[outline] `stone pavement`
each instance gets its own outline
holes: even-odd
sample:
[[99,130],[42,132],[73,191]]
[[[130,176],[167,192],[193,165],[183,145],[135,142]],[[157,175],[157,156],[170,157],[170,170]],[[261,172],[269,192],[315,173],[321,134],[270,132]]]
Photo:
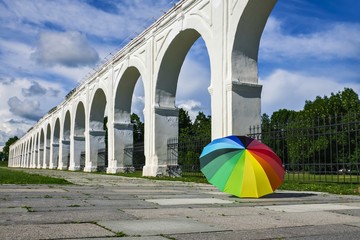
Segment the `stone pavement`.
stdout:
[[360,197],[335,195],[323,193],[307,192],[280,191],[259,199],[241,199],[220,192],[210,185],[202,184],[151,180],[119,177],[119,176],[51,170],[22,169],[21,171],[64,178],[76,184],[74,185],[0,185],[0,239],[134,239],[138,240],[199,239],[360,239]]

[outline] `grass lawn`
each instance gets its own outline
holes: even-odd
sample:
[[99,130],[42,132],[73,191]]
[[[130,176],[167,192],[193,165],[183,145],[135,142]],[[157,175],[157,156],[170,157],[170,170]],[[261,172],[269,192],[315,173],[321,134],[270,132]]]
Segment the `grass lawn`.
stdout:
[[64,179],[56,178],[55,178],[44,176],[43,176],[36,174],[29,174],[21,171],[13,170],[4,167],[0,167],[0,184],[72,184]]
[[[324,181],[326,179],[335,179],[339,176],[314,176],[314,175],[302,177],[298,177],[295,175],[287,175],[283,184],[278,188],[282,190],[306,191],[329,192],[327,193],[350,195],[360,195],[360,184],[355,184],[347,183],[348,176],[340,176],[340,177],[346,181],[338,183],[320,182],[320,180]],[[33,174],[29,174],[21,171],[11,170],[2,166],[7,166],[7,161],[6,164],[2,164],[0,168],[0,184],[72,184],[64,179],[55,178]],[[145,178],[155,180],[177,181],[203,183],[208,183],[207,179],[203,176],[199,174],[188,173],[184,172],[182,176],[178,178],[166,177],[142,177],[142,171],[136,171],[133,173],[118,173],[117,176],[134,177]]]
[[339,174],[313,174],[306,172],[301,172],[299,173],[286,173],[285,178],[286,181],[291,181],[316,182],[324,182],[345,183],[358,183],[360,180],[360,176],[356,175],[344,174],[345,175]]
[[[294,176],[287,176],[284,183],[278,188],[282,190],[305,191],[327,192],[329,193],[345,195],[360,195],[360,184],[342,183],[314,182],[306,182],[299,180],[303,178],[298,178]],[[157,180],[178,181],[189,182],[204,183],[208,183],[206,178],[197,174],[183,173],[182,177],[177,178],[165,177],[145,177],[145,178]],[[133,173],[119,173],[115,175],[130,177],[142,177],[142,171],[136,171]],[[313,180],[325,180],[325,176],[323,174],[322,176],[309,178],[316,178]],[[327,179],[330,180],[331,176],[327,176]],[[336,176],[332,176],[334,180]],[[340,176],[343,178],[345,176]]]
[[8,161],[0,161],[0,167],[7,167],[8,165]]

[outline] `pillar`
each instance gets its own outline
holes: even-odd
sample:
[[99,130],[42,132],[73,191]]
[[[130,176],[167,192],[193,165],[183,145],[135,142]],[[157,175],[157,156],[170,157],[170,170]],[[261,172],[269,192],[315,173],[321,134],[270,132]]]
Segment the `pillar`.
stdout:
[[70,141],[70,161],[69,170],[74,171],[82,169],[82,168],[85,164],[83,160],[81,160],[81,156],[82,152],[85,148],[85,137],[83,136],[72,136],[72,141]]
[[[134,171],[133,162],[132,150],[131,149],[133,146],[133,123],[114,123],[112,131],[109,131],[109,138],[107,139],[113,138],[113,158],[109,162],[109,166],[107,170],[108,173],[126,172],[130,172]],[[132,151],[126,151],[125,149],[127,147]],[[112,153],[110,151],[109,158]]]
[[98,167],[105,163],[100,162],[99,159],[98,153],[101,148],[101,146],[105,146],[105,131],[97,130],[99,131],[88,131],[87,135],[88,137],[89,144],[86,145],[86,159],[84,171],[87,172],[92,172],[97,171]]
[[155,107],[153,108],[155,119],[155,125],[153,130],[152,128],[154,139],[151,140],[154,141],[154,152],[149,161],[146,161],[146,164],[143,169],[143,176],[161,176],[178,175],[180,170],[176,160],[171,162],[168,158],[167,151],[168,140],[178,137],[178,108],[162,107]]

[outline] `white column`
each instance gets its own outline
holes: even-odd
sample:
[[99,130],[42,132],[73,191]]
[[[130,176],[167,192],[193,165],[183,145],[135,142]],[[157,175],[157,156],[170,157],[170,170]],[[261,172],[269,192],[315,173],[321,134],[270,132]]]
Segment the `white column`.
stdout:
[[89,145],[85,146],[90,148],[86,150],[89,150],[85,153],[89,153],[89,157],[86,157],[86,159],[84,171],[87,172],[92,172],[97,171],[98,165],[101,166],[104,164],[99,162],[98,151],[99,153],[100,147],[98,146],[104,146],[105,142],[105,131],[101,131],[100,130],[96,131],[90,131],[85,135],[88,137],[89,141]]
[[82,165],[81,157],[82,151],[85,150],[85,136],[73,136],[73,135],[69,138],[71,138],[70,145],[70,161],[69,170],[70,170],[74,171],[79,170],[83,167],[84,163]]

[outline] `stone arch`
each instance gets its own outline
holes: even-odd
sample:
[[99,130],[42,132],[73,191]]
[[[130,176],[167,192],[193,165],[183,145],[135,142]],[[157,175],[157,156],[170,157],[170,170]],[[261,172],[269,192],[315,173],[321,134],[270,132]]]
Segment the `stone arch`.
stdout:
[[50,164],[50,153],[52,148],[51,145],[51,133],[52,135],[51,127],[50,123],[48,123],[46,129],[45,149],[43,150],[45,151],[44,158],[44,168],[49,168]]
[[58,118],[56,118],[53,132],[52,145],[51,159],[50,168],[56,169],[58,167],[59,163],[59,153],[60,135],[60,119]]
[[29,156],[28,147],[29,143],[28,145],[28,140],[25,139],[24,144],[24,154],[23,161],[21,166],[24,167],[28,166],[27,165],[28,157]]
[[83,102],[79,101],[76,106],[74,119],[73,130],[72,128],[73,135],[71,140],[70,138],[70,157],[69,170],[80,170],[84,169],[85,165],[85,139],[86,119],[86,115],[85,106]]
[[64,170],[69,168],[70,152],[70,146],[71,126],[71,117],[70,112],[71,111],[67,110],[63,121],[62,130],[62,138],[60,143],[61,145],[61,154],[59,157],[59,168]]
[[161,61],[160,66],[158,72],[156,84],[156,91],[155,102],[159,107],[168,108],[175,108],[175,100],[176,90],[178,78],[182,65],[187,54],[189,50],[196,40],[201,36],[197,30],[193,29],[187,29],[180,32],[172,41],[168,47]]
[[33,147],[32,142],[33,144],[32,137],[30,137],[29,140],[28,151],[29,155],[27,161],[26,167],[29,168],[32,164],[33,151]]
[[104,171],[108,166],[107,155],[106,151],[105,138],[106,138],[104,126],[104,122],[107,104],[107,98],[105,93],[102,88],[98,88],[93,95],[92,100],[90,104],[89,121],[89,135],[88,144],[89,155],[86,156],[86,162],[85,171]]
[[259,47],[261,36],[270,13],[276,2],[276,0],[265,1],[258,0],[248,1],[248,2],[238,22],[235,33],[231,56],[232,60],[232,81],[237,81],[247,83],[252,83],[256,84],[258,81],[258,66],[257,64]]
[[102,131],[103,129],[104,119],[107,101],[105,92],[102,88],[98,88],[95,92],[92,98],[92,100],[90,104],[89,125],[90,131]]
[[[249,126],[254,125],[260,125],[261,107],[261,94],[262,86],[258,84],[258,54],[260,41],[262,33],[268,18],[277,0],[262,1],[258,0],[254,0],[247,3],[242,13],[233,32],[235,33],[232,46],[231,59],[231,85],[228,87],[231,92],[230,98],[228,101],[230,105],[231,113],[230,123],[228,127],[232,134],[242,135],[248,132]],[[241,123],[237,120],[241,118]]]
[[36,168],[38,163],[37,164],[38,160],[38,135],[35,131],[34,137],[33,135],[34,140],[33,147],[33,163],[32,167],[35,168]]
[[[155,100],[156,107],[155,108],[155,129],[154,133],[155,151],[159,167],[156,171],[161,174],[167,174],[170,165],[175,165],[174,168],[177,169],[177,162],[169,162],[167,155],[167,149],[166,147],[169,139],[178,137],[178,110],[175,105],[178,79],[183,63],[188,52],[195,42],[202,35],[195,29],[189,28],[178,33],[168,46],[159,66],[156,83]],[[210,69],[211,67],[211,57],[207,48],[208,55],[210,60]],[[144,173],[147,175],[154,175],[154,173]],[[206,46],[208,46],[205,38],[204,40]]]
[[[141,77],[143,77],[138,67],[133,66],[129,66],[123,73],[116,89],[114,101],[114,154],[116,161],[116,171],[124,171],[129,169],[133,170],[133,123],[131,123],[131,113],[132,99],[134,92],[135,86]],[[143,85],[145,89],[145,86],[144,82],[142,82]],[[146,91],[144,93],[146,96]],[[126,147],[128,151],[125,150]]]
[[25,143],[21,143],[21,148],[20,152],[21,150],[21,154],[20,165],[19,163],[20,167],[23,167],[23,164],[25,156]]
[[131,106],[133,93],[136,84],[140,76],[141,76],[139,70],[135,67],[130,67],[125,70],[122,76],[116,89],[115,95],[114,110],[114,118],[115,122],[122,123],[130,123]]
[[45,139],[45,135],[44,130],[42,127],[39,133],[40,134],[39,139],[39,155],[38,164],[38,168],[42,168],[44,165],[44,155]]

